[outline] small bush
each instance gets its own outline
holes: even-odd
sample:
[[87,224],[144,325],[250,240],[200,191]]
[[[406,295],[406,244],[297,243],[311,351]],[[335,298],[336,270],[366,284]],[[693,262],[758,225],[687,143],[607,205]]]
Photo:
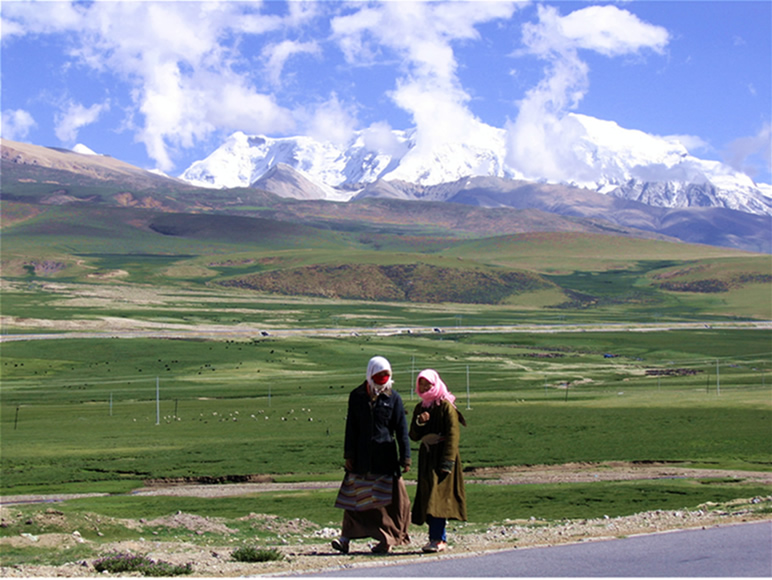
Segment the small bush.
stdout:
[[277,561],[283,559],[283,555],[277,549],[259,549],[252,547],[240,547],[233,552],[232,555],[233,560],[241,562],[258,562]]
[[190,563],[183,565],[175,565],[161,561],[155,561],[144,556],[120,553],[116,553],[104,557],[94,562],[95,569],[99,572],[119,573],[134,572],[139,572],[143,576],[172,576],[192,573],[193,569]]

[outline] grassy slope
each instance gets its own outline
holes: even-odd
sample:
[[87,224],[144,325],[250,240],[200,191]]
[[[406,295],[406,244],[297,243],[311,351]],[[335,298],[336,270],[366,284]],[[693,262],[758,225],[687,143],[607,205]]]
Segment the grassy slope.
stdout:
[[566,232],[530,233],[500,236],[462,242],[445,252],[446,255],[463,257],[474,256],[479,261],[510,267],[527,269],[543,273],[563,273],[577,271],[598,271],[629,268],[639,262],[678,262],[720,257],[736,258],[760,255],[726,248],[599,235]]

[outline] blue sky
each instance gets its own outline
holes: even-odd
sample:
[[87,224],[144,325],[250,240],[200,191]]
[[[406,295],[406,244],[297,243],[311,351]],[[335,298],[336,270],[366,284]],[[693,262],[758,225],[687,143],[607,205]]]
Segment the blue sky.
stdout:
[[560,119],[570,112],[582,113],[658,136],[677,136],[694,156],[722,161],[762,182],[770,184],[770,124],[772,120],[772,1],[476,2],[283,2],[23,1],[2,0],[1,136],[45,146],[72,147],[78,143],[141,167],[177,175],[220,145],[235,130],[277,137],[302,134],[344,143],[355,130],[367,130],[373,139],[383,138],[389,129],[416,128],[427,140],[449,138],[475,122],[559,139]]

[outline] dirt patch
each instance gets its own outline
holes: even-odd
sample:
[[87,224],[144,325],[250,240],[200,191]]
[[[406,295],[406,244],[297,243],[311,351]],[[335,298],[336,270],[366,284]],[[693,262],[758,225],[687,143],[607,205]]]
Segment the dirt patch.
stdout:
[[130,275],[126,270],[117,269],[103,272],[99,272],[91,273],[87,275],[88,278],[103,279],[101,280],[107,279],[127,277]]
[[158,487],[162,488],[177,485],[205,484],[207,485],[233,483],[271,483],[275,480],[270,475],[252,474],[245,475],[231,475],[215,477],[207,476],[180,477],[155,479],[145,480],[144,485],[151,487]]
[[166,516],[150,520],[140,520],[140,523],[150,527],[180,528],[199,533],[215,533],[222,534],[235,533],[238,531],[228,527],[223,521],[216,518],[200,516],[178,512],[171,516]]
[[465,477],[477,483],[497,484],[556,483],[576,483],[598,481],[617,481],[688,478],[723,478],[742,479],[763,484],[772,484],[772,472],[690,468],[671,464],[654,462],[646,463],[606,462],[602,463],[573,463],[557,465],[523,466],[500,468],[486,468],[471,470]]

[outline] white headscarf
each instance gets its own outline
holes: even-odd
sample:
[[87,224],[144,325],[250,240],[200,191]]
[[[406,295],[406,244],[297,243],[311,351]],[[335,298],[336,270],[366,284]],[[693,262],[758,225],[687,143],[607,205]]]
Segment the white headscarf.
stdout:
[[388,382],[383,385],[379,385],[372,380],[372,376],[385,370],[389,371],[390,375],[392,374],[391,366],[388,360],[381,356],[375,356],[369,360],[366,375],[366,381],[372,392],[376,396],[391,389],[393,386],[393,378],[391,375]]

